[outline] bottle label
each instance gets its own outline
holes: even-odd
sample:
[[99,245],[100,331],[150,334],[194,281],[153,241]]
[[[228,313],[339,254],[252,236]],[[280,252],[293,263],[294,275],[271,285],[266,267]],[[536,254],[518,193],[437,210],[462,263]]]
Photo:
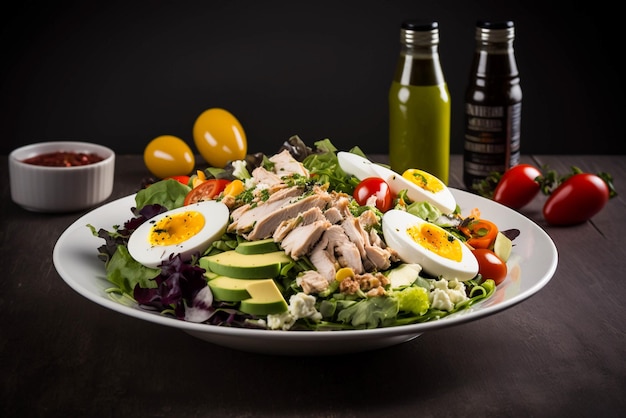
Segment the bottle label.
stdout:
[[507,169],[519,163],[520,155],[521,102],[508,106],[486,106],[466,103],[466,123],[464,153],[464,175],[467,183],[471,183],[478,179],[486,178],[493,171],[502,173]]

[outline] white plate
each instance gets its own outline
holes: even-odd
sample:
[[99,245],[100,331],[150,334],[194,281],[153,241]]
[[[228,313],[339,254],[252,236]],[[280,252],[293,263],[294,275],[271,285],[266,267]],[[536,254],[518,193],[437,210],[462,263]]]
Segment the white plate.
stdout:
[[120,225],[133,216],[130,209],[135,203],[133,194],[95,209],[78,219],[59,237],[53,252],[53,262],[58,273],[69,286],[86,298],[102,306],[138,319],[179,329],[195,337],[222,346],[250,352],[284,355],[325,355],[367,351],[403,343],[414,339],[426,331],[462,324],[494,314],[518,304],[536,293],[546,285],[552,277],[557,267],[558,255],[553,241],[537,224],[515,211],[494,202],[460,190],[451,189],[465,217],[475,207],[479,208],[483,217],[495,222],[501,230],[518,229],[522,232],[514,241],[513,252],[508,262],[509,274],[492,297],[465,310],[436,321],[381,329],[333,331],[277,331],[221,327],[183,321],[117,303],[110,298],[105,291],[110,285],[106,278],[103,262],[97,258],[97,248],[104,244],[103,240],[94,236],[86,225],[91,224],[97,229],[111,230],[113,225]]

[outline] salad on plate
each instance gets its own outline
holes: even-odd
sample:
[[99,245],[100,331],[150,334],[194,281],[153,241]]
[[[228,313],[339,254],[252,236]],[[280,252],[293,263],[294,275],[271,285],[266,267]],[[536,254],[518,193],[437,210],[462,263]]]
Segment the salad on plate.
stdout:
[[480,217],[479,207],[463,215],[448,187],[437,178],[416,168],[397,174],[384,165],[371,162],[358,147],[339,152],[327,138],[308,147],[296,135],[284,143],[276,154],[269,156],[259,153],[229,163],[224,167],[210,167],[190,175],[153,181],[138,191],[125,223],[105,229],[87,225],[104,243],[97,249],[111,287],[106,291],[115,301],[186,321],[224,327],[320,331],[381,328],[438,320],[491,297],[507,275],[506,263],[518,230],[500,231],[494,223]]

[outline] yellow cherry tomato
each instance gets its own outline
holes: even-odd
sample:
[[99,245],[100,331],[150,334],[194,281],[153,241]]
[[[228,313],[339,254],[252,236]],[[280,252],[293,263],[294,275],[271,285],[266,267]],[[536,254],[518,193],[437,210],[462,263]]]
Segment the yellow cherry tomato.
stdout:
[[355,275],[355,273],[353,269],[349,267],[344,267],[337,270],[335,280],[339,281],[340,282],[347,278],[356,276]]
[[150,141],[144,150],[144,162],[149,171],[155,176],[162,179],[167,177],[179,175],[189,175],[195,166],[195,158],[191,149],[187,143],[178,137],[170,135],[163,135],[157,137]]
[[244,183],[240,180],[238,179],[234,179],[233,181],[226,186],[223,192],[224,196],[230,196],[235,197],[244,191],[245,187]]
[[206,180],[206,176],[203,170],[197,170],[195,176],[192,176],[192,188],[194,188],[198,186]]
[[193,130],[193,136],[196,147],[201,155],[210,166],[222,168],[230,161],[245,159],[247,151],[247,138],[242,126],[235,116],[226,110],[221,108],[211,108],[201,113],[194,123]]

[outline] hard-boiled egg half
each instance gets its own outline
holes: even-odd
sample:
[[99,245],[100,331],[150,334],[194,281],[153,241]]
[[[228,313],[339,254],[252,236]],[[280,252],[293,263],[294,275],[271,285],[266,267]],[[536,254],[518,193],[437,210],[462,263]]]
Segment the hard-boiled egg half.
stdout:
[[360,180],[369,177],[378,177],[383,179],[389,185],[392,192],[396,194],[406,189],[408,198],[415,202],[427,202],[438,208],[442,213],[447,214],[452,213],[456,208],[456,200],[447,186],[438,178],[422,170],[416,169],[411,169],[407,170],[401,175],[392,170],[353,153],[341,151],[337,153],[338,160],[341,167],[347,174],[353,175]]
[[194,253],[206,250],[212,242],[220,238],[226,230],[229,218],[229,211],[227,206],[220,202],[214,201],[200,201],[200,202],[170,210],[154,217],[145,222],[136,229],[129,238],[128,249],[131,256],[138,262],[145,266],[154,268],[169,258],[170,255],[180,253],[183,260],[189,260]]
[[382,222],[383,233],[387,245],[395,250],[402,261],[406,263],[413,263],[421,265],[424,271],[433,276],[442,276],[449,280],[456,278],[461,281],[466,281],[475,277],[478,272],[478,263],[468,246],[442,228],[424,220],[405,211],[393,209],[384,214]]
[[362,180],[368,177],[377,176],[372,167],[375,164],[366,158],[350,152],[340,151],[337,154],[339,164],[343,171],[350,175],[354,175],[357,179]]

